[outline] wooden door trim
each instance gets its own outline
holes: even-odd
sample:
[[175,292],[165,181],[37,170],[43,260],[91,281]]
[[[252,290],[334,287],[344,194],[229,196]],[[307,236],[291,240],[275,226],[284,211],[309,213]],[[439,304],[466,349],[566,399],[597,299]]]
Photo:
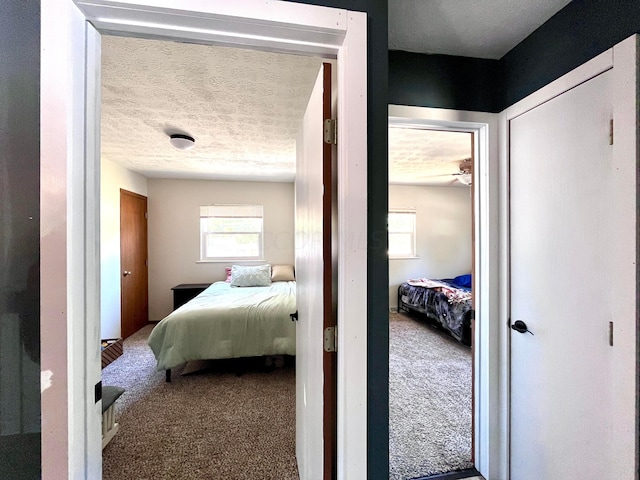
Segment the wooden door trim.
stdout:
[[[332,247],[336,241],[337,209],[337,179],[333,149],[333,145],[323,142],[323,183],[324,187],[323,204],[323,328],[337,327],[337,251]],[[337,358],[336,352],[329,352],[323,351],[323,442],[324,446],[323,459],[323,479],[328,480],[335,479],[337,475]],[[331,84],[332,66],[328,63],[323,63],[323,121],[332,118],[331,99]]]

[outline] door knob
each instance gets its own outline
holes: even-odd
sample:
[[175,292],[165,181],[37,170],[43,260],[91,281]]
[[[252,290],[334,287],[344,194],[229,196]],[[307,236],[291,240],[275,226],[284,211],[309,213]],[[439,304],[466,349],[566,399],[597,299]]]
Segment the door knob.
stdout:
[[296,312],[289,315],[292,321],[298,321],[298,311],[296,311]]
[[126,269],[123,273],[123,276],[126,276],[131,275],[131,271],[126,271]]
[[525,322],[521,320],[517,320],[511,325],[511,329],[512,329],[520,333],[529,333],[532,335],[534,334],[530,331],[529,331],[527,326]]

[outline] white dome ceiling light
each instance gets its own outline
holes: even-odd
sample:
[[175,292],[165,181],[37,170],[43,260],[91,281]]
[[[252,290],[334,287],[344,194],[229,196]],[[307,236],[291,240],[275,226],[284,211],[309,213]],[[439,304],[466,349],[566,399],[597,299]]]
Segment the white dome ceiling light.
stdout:
[[194,147],[195,143],[195,139],[189,135],[181,134],[170,134],[170,141],[171,145],[177,149],[182,150],[188,150]]
[[467,186],[471,186],[472,182],[472,177],[471,173],[461,173],[456,177],[459,182]]

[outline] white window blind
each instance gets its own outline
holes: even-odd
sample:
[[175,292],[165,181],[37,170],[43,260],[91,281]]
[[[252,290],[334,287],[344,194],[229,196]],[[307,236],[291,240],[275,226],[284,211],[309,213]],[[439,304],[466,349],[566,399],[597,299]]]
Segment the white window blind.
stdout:
[[263,259],[263,205],[208,205],[200,207],[201,255],[201,260],[250,260]]
[[388,253],[390,258],[403,258],[416,256],[416,212],[411,210],[394,210],[389,212],[388,217],[388,232],[389,248]]

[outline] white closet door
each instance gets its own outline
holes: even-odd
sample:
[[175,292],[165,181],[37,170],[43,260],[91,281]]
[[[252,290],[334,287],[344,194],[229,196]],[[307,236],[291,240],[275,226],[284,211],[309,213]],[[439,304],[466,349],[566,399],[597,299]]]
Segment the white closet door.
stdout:
[[523,114],[510,121],[510,216],[511,322],[524,321],[531,333],[511,331],[511,480],[568,479],[612,479],[616,454],[611,448],[614,418],[612,378],[615,368],[631,368],[612,363],[614,346],[609,345],[609,323],[612,319],[612,291],[616,284],[615,266],[607,254],[617,245],[614,224],[613,148],[609,142],[609,123],[612,116],[613,92],[612,84],[613,74],[610,70]]

